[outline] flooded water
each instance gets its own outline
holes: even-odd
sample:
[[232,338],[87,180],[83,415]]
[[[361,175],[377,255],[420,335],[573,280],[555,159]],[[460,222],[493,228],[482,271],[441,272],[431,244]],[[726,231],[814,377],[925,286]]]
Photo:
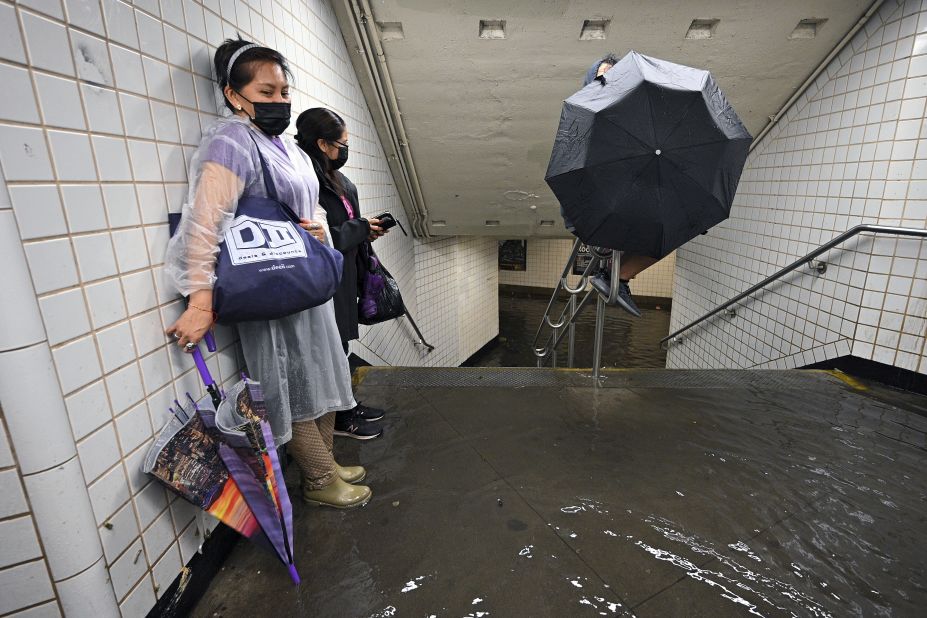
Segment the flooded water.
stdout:
[[672,599],[641,605],[659,614],[674,615],[687,603],[725,607],[723,614],[765,616],[923,616],[927,605],[927,560],[923,551],[927,540],[927,425],[923,397],[891,394],[892,403],[832,390],[822,383],[821,393],[740,391],[734,399],[705,391],[676,398],[676,411],[693,426],[685,440],[675,439],[672,452],[686,451],[686,467],[668,475],[671,467],[638,463],[637,470],[648,469],[666,497],[656,500],[652,491],[644,489],[645,501],[626,491],[619,501],[602,493],[599,499],[584,497],[559,509],[568,517],[552,518],[562,535],[590,525],[596,528],[598,538],[580,548],[584,551],[625,551],[634,547],[657,563],[672,567],[686,582]]
[[[927,409],[922,395],[855,389],[824,372],[714,371],[710,380],[694,371],[620,373],[630,386],[620,386],[617,372],[598,390],[570,372],[511,370],[520,375],[518,388],[491,385],[498,371],[416,370],[371,370],[358,388],[359,397],[388,411],[383,438],[366,443],[335,442],[339,461],[366,465],[375,498],[362,510],[344,512],[294,504],[297,553],[304,584],[295,589],[276,558],[253,544],[241,542],[193,614],[202,618],[266,615],[342,617],[638,616],[767,617],[923,616],[927,601]],[[471,376],[448,385],[440,376]]]
[[[642,317],[636,318],[617,307],[607,307],[604,331],[603,366],[619,368],[665,368],[666,354],[657,343],[669,333],[670,309],[668,300],[665,304],[641,303]],[[494,367],[525,367],[536,366],[536,359],[531,348],[531,343],[549,299],[517,292],[500,291],[499,314],[499,336],[497,340],[473,356],[467,364],[471,366]],[[594,340],[595,302],[591,299],[577,321],[575,350],[577,367],[591,367]],[[558,366],[566,366],[567,340],[566,336],[558,348]],[[559,300],[555,307],[556,311],[561,311],[564,303]]]

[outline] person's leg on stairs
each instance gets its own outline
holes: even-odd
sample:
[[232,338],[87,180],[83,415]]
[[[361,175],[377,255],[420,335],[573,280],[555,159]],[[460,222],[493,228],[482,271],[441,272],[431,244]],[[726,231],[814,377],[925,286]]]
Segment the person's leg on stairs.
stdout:
[[649,256],[623,253],[619,271],[620,280],[627,282],[634,279],[639,273],[648,268],[660,260]]
[[639,273],[659,261],[659,260],[650,256],[626,253],[622,253],[621,260],[619,267],[619,278],[618,303],[630,313],[639,318],[641,314],[632,296],[629,284]]
[[[628,281],[642,270],[656,261],[646,256],[633,255],[623,252],[614,252],[620,254],[618,295],[613,302],[635,317],[640,317],[641,313],[633,299]],[[609,297],[611,285],[611,264],[609,260],[604,269],[592,279],[592,285],[602,295]],[[647,260],[652,260],[648,265]]]

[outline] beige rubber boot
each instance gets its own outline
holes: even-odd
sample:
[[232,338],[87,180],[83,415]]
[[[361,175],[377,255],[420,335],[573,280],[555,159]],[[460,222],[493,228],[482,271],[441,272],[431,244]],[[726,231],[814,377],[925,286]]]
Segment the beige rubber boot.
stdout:
[[366,477],[367,473],[364,467],[360,466],[341,466],[336,463],[336,470],[339,477],[344,481],[350,484],[355,484],[363,481]]
[[345,481],[337,474],[333,483],[321,489],[315,490],[303,490],[303,498],[306,503],[321,506],[328,506],[341,509],[349,509],[365,505],[372,498],[372,492],[368,486],[351,485]]

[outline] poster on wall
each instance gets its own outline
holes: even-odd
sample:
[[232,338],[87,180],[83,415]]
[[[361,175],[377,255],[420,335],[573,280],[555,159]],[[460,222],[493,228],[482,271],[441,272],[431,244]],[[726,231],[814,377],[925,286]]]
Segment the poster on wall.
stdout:
[[575,275],[583,275],[592,258],[590,247],[584,243],[581,243],[573,262],[572,273]]
[[[582,275],[586,270],[592,260],[592,251],[586,243],[579,243],[579,249],[576,253],[576,257],[573,258],[573,275]],[[604,263],[599,262],[601,268],[607,270],[611,270],[612,264],[612,259],[608,258]]]
[[519,271],[526,271],[526,264],[527,244],[527,240],[506,240],[499,243],[499,254],[498,261],[500,270]]

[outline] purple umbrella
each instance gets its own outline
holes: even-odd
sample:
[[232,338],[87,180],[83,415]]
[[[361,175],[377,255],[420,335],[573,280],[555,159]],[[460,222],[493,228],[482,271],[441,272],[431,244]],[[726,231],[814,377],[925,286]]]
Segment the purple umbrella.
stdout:
[[[286,565],[294,582],[299,585],[300,579],[294,564],[292,507],[284,482],[271,429],[267,421],[263,395],[260,384],[244,376],[224,394],[213,378],[198,346],[192,352],[195,364],[210,396],[185,407],[178,402],[174,417],[162,431],[146,458],[143,470],[152,473],[174,491],[215,516],[248,538],[269,549]],[[209,332],[204,339],[210,352],[216,350],[215,339]]]

